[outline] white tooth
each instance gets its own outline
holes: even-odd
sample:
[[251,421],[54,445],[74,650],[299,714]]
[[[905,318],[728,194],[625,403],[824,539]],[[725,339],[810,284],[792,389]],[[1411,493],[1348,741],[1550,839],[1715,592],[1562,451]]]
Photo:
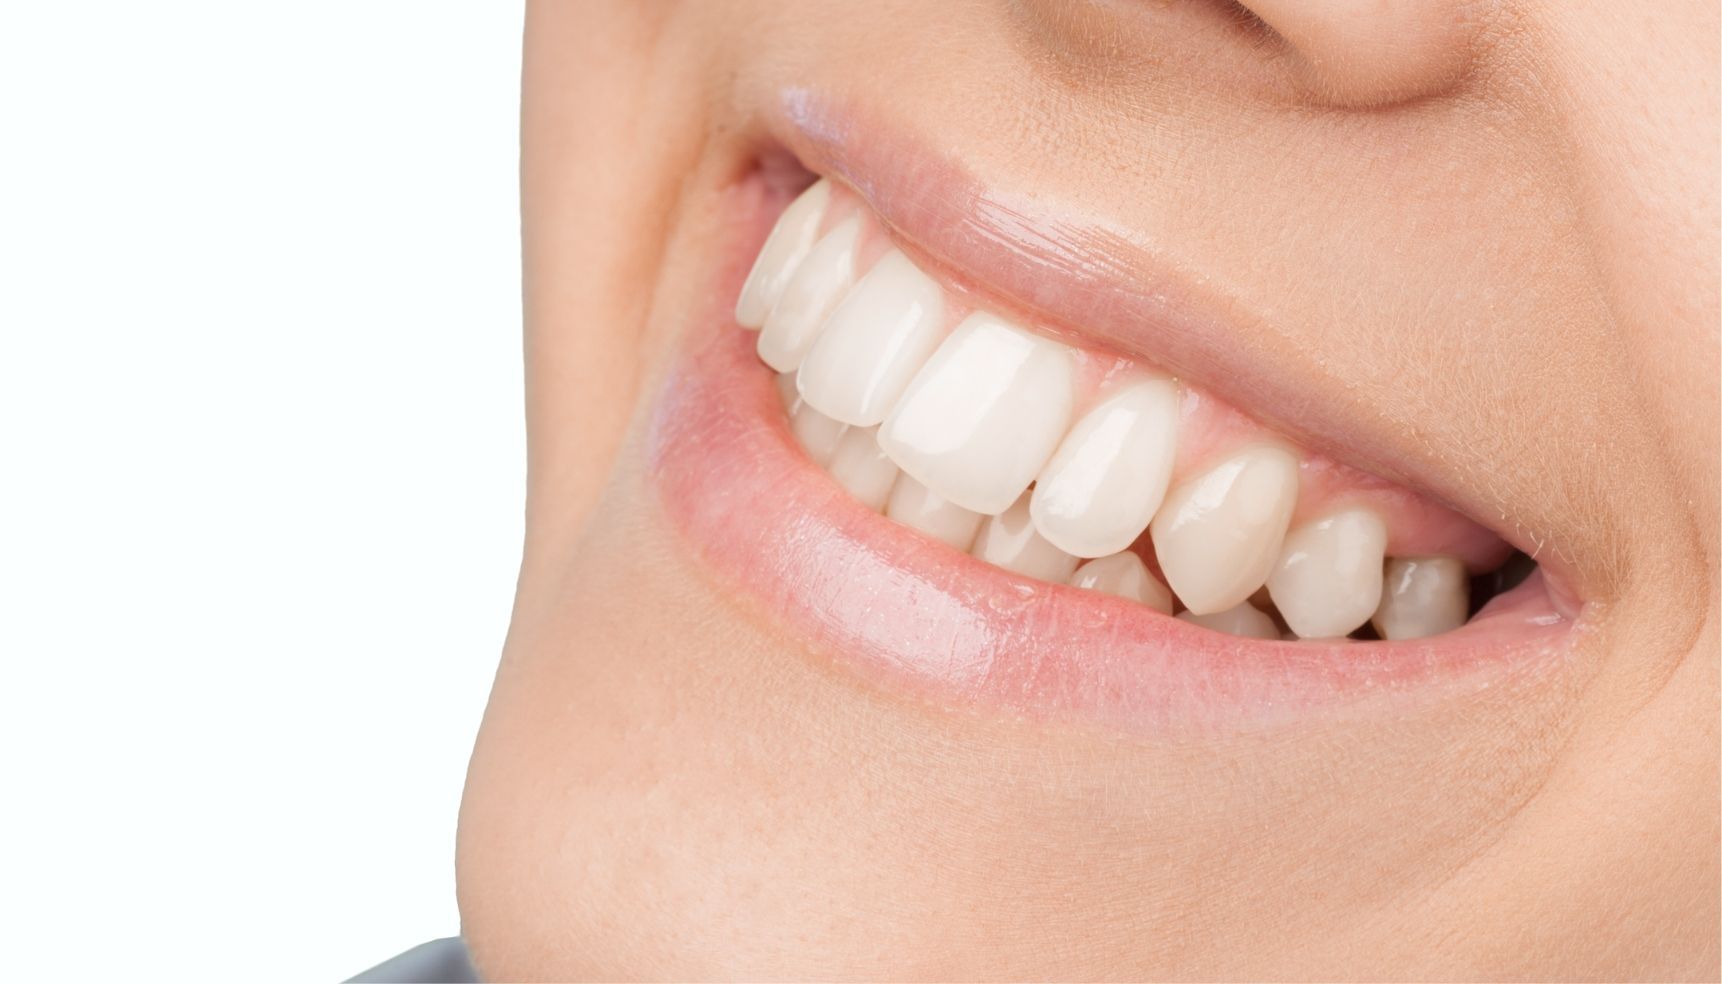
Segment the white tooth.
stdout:
[[1298,462],[1289,452],[1275,447],[1257,446],[1235,453],[1172,489],[1151,523],[1151,537],[1168,584],[1187,608],[1198,614],[1211,614],[1232,608],[1264,584],[1277,558],[1297,498]]
[[739,295],[735,312],[736,322],[746,328],[760,328],[801,261],[812,247],[831,195],[828,180],[821,179],[796,198],[783,212],[761,249]]
[[1235,606],[1216,613],[1202,614],[1186,611],[1179,614],[1177,618],[1218,632],[1241,637],[1278,640],[1280,636],[1278,629],[1272,618],[1244,601]]
[[1374,615],[1373,623],[1381,637],[1388,640],[1413,639],[1436,635],[1462,626],[1467,622],[1469,602],[1469,580],[1463,562],[1454,557],[1421,557],[1417,558],[1392,558],[1387,561],[1384,587],[1379,608]]
[[858,426],[874,426],[884,420],[908,384],[937,346],[943,327],[943,294],[939,286],[899,251],[893,250],[878,261],[833,310],[797,373],[801,395],[817,409],[841,421]]
[[1144,379],[1130,382],[1106,396],[1074,425],[1036,481],[1030,509],[1040,533],[1064,551],[1083,557],[1097,557],[1125,550],[1143,533],[1165,496],[1173,465],[1177,439],[1178,395],[1176,384],[1164,379]]
[[1045,463],[1068,425],[1074,389],[1074,362],[1068,347],[1029,333],[992,314],[979,311],[964,320],[915,376],[880,432],[880,443],[902,469],[955,503],[984,514],[1000,513],[1018,499]]
[[901,474],[892,489],[885,512],[888,518],[920,531],[961,551],[968,551],[983,518],[980,514],[959,507],[943,499],[909,476]]
[[1353,507],[1301,525],[1286,536],[1275,568],[1268,581],[1269,594],[1288,627],[1300,638],[1332,638],[1345,636],[1368,621],[1380,604],[1382,593],[1382,573],[1387,536],[1384,522],[1371,510]]
[[803,401],[798,401],[790,410],[790,424],[792,432],[809,457],[818,464],[823,465],[830,461],[846,428],[844,424],[822,414],[810,407]]
[[1076,587],[1108,593],[1132,600],[1165,614],[1171,614],[1173,609],[1172,597],[1168,589],[1158,581],[1136,554],[1126,551],[1087,561],[1079,566],[1071,576],[1068,583]]
[[779,372],[792,372],[797,368],[816,339],[827,316],[853,282],[855,255],[860,226],[859,218],[850,218],[820,239],[799,265],[769,313],[757,341],[757,351],[762,360]]
[[1078,559],[1061,551],[1043,538],[1035,529],[1029,514],[1027,497],[1025,495],[1003,513],[989,518],[983,526],[970,552],[973,556],[1005,569],[1033,578],[1054,583],[1066,583],[1076,568]]
[[826,468],[837,483],[846,489],[856,499],[876,512],[883,508],[899,473],[897,466],[884,454],[877,441],[875,429],[850,427],[843,434]]
[[774,384],[783,407],[787,410],[791,410],[800,399],[796,384],[794,373],[781,373],[775,376]]

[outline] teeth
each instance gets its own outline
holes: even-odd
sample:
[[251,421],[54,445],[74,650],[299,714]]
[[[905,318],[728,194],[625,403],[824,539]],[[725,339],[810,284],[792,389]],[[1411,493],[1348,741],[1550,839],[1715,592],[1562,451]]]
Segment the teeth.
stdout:
[[860,218],[850,218],[819,240],[798,266],[766,318],[757,342],[757,351],[762,360],[779,372],[792,372],[797,368],[816,339],[827,316],[853,282],[856,246],[859,238]]
[[982,528],[971,552],[973,556],[999,567],[1033,578],[1055,583],[1066,583],[1077,566],[1077,558],[1063,552],[1040,536],[1033,526],[1028,507],[1028,498],[1024,496],[1003,513],[989,518]]
[[900,470],[884,453],[877,442],[875,429],[851,427],[844,432],[827,466],[832,477],[856,499],[875,512],[884,508]]
[[1074,388],[1072,355],[1065,346],[1031,334],[994,315],[978,312],[964,320],[916,375],[880,432],[880,443],[902,469],[954,503],[986,515],[1002,512],[1019,498],[1052,453],[1069,420]]
[[886,517],[918,530],[959,550],[968,552],[983,518],[980,514],[959,507],[936,495],[910,476],[901,474],[892,489],[886,508]]
[[775,387],[781,402],[786,411],[792,410],[800,399],[793,373],[778,374],[774,380]]
[[1241,637],[1279,640],[1279,632],[1272,618],[1244,601],[1223,611],[1207,614],[1197,614],[1191,611],[1180,612],[1177,618],[1217,632]]
[[1469,581],[1463,563],[1454,557],[1428,557],[1424,558],[1394,558],[1387,561],[1384,589],[1373,622],[1379,634],[1386,640],[1413,639],[1436,635],[1461,626],[1467,621],[1469,601]]
[[821,179],[801,194],[785,209],[763,245],[745,282],[737,302],[735,316],[738,323],[745,328],[760,328],[802,259],[813,246],[818,227],[823,218],[831,194],[828,180]]
[[1262,446],[1241,451],[1172,489],[1151,523],[1151,535],[1161,567],[1172,590],[1189,610],[1199,615],[1225,611],[1243,601],[1265,582],[1277,558],[1297,496],[1298,462],[1291,454],[1278,448]]
[[798,400],[789,410],[791,431],[810,459],[821,465],[827,464],[831,459],[846,428],[844,424],[822,414]]
[[1064,550],[1080,557],[1099,557],[1127,549],[1147,527],[1166,494],[1177,444],[1178,388],[1168,379],[1143,379],[1129,383],[1104,398],[1073,427],[1037,480],[1030,508],[1037,527],[1047,539]]
[[855,426],[872,426],[881,423],[936,346],[943,326],[943,291],[899,251],[894,250],[885,256],[854,286],[832,312],[797,373],[801,395],[824,414]]
[[1171,614],[1173,607],[1172,597],[1168,589],[1156,579],[1137,555],[1130,552],[1122,552],[1085,562],[1075,570],[1068,582],[1071,586],[1106,593],[1132,600],[1165,614]]
[[1345,636],[1368,621],[1380,604],[1382,589],[1382,572],[1387,536],[1383,520],[1367,509],[1348,509],[1299,526],[1286,536],[1275,568],[1268,581],[1269,595],[1288,626],[1299,638],[1331,638]]

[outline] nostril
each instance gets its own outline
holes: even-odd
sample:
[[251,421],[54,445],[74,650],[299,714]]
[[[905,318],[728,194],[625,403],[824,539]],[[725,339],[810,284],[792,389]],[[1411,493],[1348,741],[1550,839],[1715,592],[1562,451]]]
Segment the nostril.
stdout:
[[1349,107],[1379,106],[1437,95],[1460,82],[1470,64],[1480,25],[1475,0],[1244,0],[1240,5],[1282,39],[1287,49],[1294,54],[1304,82],[1313,97],[1326,104]]

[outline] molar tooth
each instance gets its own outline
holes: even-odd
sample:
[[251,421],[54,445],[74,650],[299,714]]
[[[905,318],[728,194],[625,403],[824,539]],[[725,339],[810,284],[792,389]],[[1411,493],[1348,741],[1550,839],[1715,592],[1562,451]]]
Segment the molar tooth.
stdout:
[[1082,557],[1099,557],[1127,549],[1146,529],[1165,496],[1177,447],[1178,389],[1167,379],[1139,379],[1128,383],[1106,396],[1070,430],[1036,481],[1030,509],[1040,533],[1063,550]]
[[1469,582],[1463,562],[1456,557],[1436,557],[1392,558],[1387,561],[1384,587],[1378,609],[1374,614],[1373,623],[1381,637],[1388,640],[1413,639],[1436,635],[1464,625],[1467,620],[1469,604]]
[[820,179],[797,197],[783,212],[761,248],[738,298],[735,314],[736,321],[743,327],[757,329],[762,325],[800,262],[812,247],[830,197],[830,187],[827,179]]
[[797,376],[800,393],[810,404],[833,418],[858,426],[874,426],[883,421],[914,376],[938,344],[943,322],[943,291],[899,251],[894,250],[882,257],[853,287],[827,318],[823,329],[802,363]]
[[797,368],[817,338],[827,316],[853,282],[856,247],[860,228],[859,218],[850,218],[819,240],[800,263],[766,318],[757,341],[757,351],[762,360],[779,372],[792,372]]
[[1268,581],[1269,594],[1288,627],[1300,638],[1340,638],[1366,623],[1375,612],[1382,596],[1382,572],[1387,536],[1385,524],[1373,511],[1352,507],[1306,523],[1291,531],[1285,538],[1277,564]]
[[1226,610],[1207,614],[1197,614],[1188,610],[1177,615],[1178,619],[1229,635],[1250,638],[1278,640],[1280,636],[1279,630],[1271,617],[1244,601]]
[[1073,359],[1067,347],[1029,333],[996,315],[978,311],[964,320],[915,376],[880,432],[880,444],[902,469],[953,502],[983,514],[998,514],[1015,503],[1044,464],[1067,427],[1073,399]]
[[1072,586],[1111,594],[1132,600],[1165,614],[1172,614],[1173,603],[1170,591],[1158,581],[1136,554],[1126,551],[1087,561],[1075,569],[1068,582]]
[[876,429],[851,427],[846,430],[839,441],[827,467],[834,480],[860,502],[875,511],[881,510],[889,497],[899,472],[897,466],[886,456],[876,440]]
[[791,431],[810,459],[823,466],[830,461],[846,429],[845,425],[817,411],[802,401],[797,401],[789,412]]
[[980,514],[964,509],[945,500],[908,475],[900,475],[892,489],[886,508],[886,517],[920,531],[961,551],[968,552],[983,518]]
[[1239,451],[1172,489],[1151,523],[1151,536],[1167,583],[1188,609],[1199,615],[1223,612],[1250,597],[1266,580],[1278,555],[1297,498],[1298,462],[1292,454],[1273,446],[1258,446]]
[[1063,552],[1040,536],[1033,526],[1028,507],[1028,499],[1025,495],[1003,513],[989,518],[983,526],[971,552],[977,558],[1025,576],[1053,583],[1067,583],[1076,567],[1078,559]]

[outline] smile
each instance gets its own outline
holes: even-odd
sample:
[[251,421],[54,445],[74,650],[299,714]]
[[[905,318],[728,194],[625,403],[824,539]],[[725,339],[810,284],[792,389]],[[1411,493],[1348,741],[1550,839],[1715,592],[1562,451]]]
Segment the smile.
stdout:
[[894,179],[874,172],[850,183],[812,175],[785,167],[755,171],[737,191],[734,244],[715,271],[712,310],[689,337],[655,414],[652,468],[669,514],[715,572],[821,655],[877,684],[940,702],[998,706],[1029,715],[1093,717],[1123,729],[1259,726],[1313,712],[1350,711],[1488,685],[1502,673],[1529,671],[1566,651],[1579,607],[1515,543],[1426,493],[1338,460],[1258,421],[1248,406],[1168,368],[1118,331],[1091,330],[984,287],[989,277],[929,252],[912,219],[887,222],[854,186],[874,190]]

